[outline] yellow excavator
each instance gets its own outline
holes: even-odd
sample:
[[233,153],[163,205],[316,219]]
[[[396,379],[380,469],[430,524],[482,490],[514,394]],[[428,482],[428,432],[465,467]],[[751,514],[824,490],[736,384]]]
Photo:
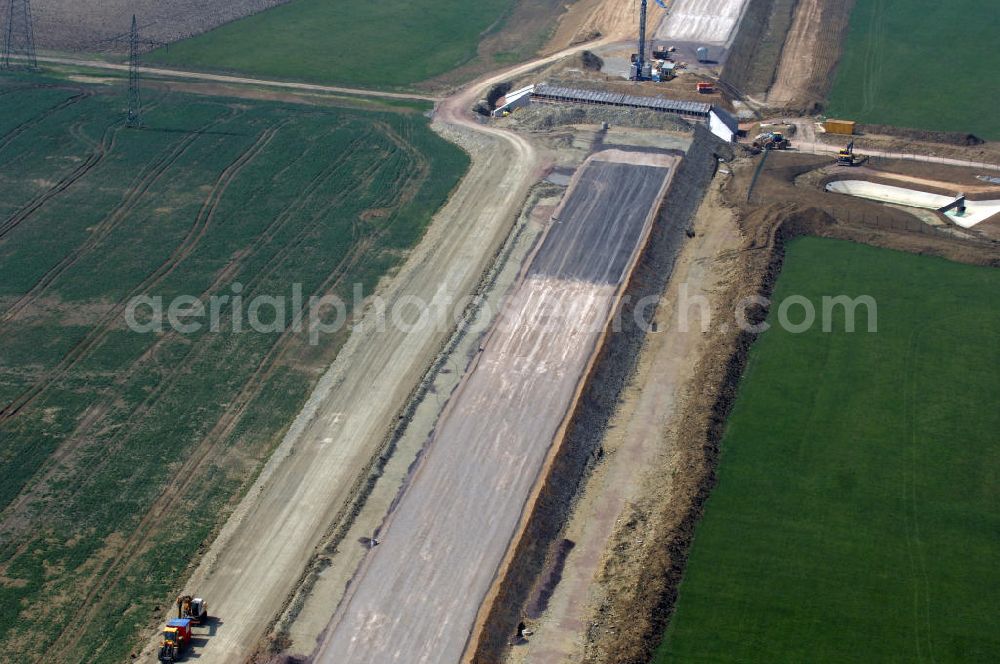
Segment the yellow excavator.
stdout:
[[837,159],[837,164],[840,165],[853,167],[862,163],[862,160],[857,158],[854,154],[854,141],[851,141],[847,146],[847,147],[839,151]]

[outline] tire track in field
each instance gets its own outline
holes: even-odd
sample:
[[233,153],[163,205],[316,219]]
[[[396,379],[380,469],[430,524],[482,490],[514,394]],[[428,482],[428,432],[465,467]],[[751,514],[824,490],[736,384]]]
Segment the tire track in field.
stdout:
[[61,362],[48,373],[44,381],[33,386],[20,395],[0,411],[0,424],[8,421],[15,416],[57,380],[61,378],[92,350],[102,342],[112,329],[112,324],[126,309],[128,301],[161,283],[198,245],[214,219],[219,204],[229,185],[239,174],[270,142],[279,129],[280,125],[265,130],[250,147],[238,156],[220,175],[186,236],[165,262],[117,303],[87,335],[67,353]]
[[[304,196],[299,197],[276,217],[255,244],[262,246],[268,243],[294,212],[295,208],[305,205],[321,184],[339,170],[340,166],[335,164],[317,175],[306,189]],[[128,420],[133,422],[139,420],[159,403],[161,395],[172,387],[177,377],[187,371],[192,361],[189,354],[175,365],[165,378],[159,381],[145,400],[134,409]],[[8,536],[12,533],[10,519],[32,499],[32,488],[51,480],[58,471],[57,465],[47,464],[48,468],[36,474],[36,479],[23,489],[16,502],[4,508],[0,521],[0,535]],[[85,442],[83,438],[101,421],[101,417],[88,417],[67,439],[54,454],[56,462],[69,456]],[[156,355],[157,350],[168,341],[175,339],[177,335],[171,331],[159,339],[124,371],[120,373],[115,381],[115,387],[122,387],[135,372]],[[201,300],[217,289],[222,280],[254,253],[255,249],[224,269],[212,285],[201,294]],[[102,390],[99,397],[103,402],[95,401],[93,408],[98,410],[102,417],[112,410],[111,387]],[[119,443],[122,436],[116,436],[109,441],[109,450]],[[296,162],[308,156],[312,150],[308,150],[291,162]],[[352,149],[365,137],[361,138],[351,144]],[[103,466],[99,465],[91,470],[99,472]]]
[[160,158],[145,169],[139,182],[128,189],[123,198],[94,229],[84,243],[67,254],[61,261],[44,273],[34,285],[11,305],[0,317],[0,330],[48,289],[53,282],[92,250],[122,223],[138,205],[149,190],[158,183],[166,171],[176,163],[206,131],[232,118],[235,113],[231,112],[229,116],[208,123],[186,137],[168,153],[162,154]]
[[[137,558],[147,552],[153,534],[157,532],[179,497],[183,496],[194,483],[203,479],[199,472],[211,470],[204,464],[229,437],[249,407],[263,390],[286,346],[294,333],[294,328],[288,326],[266,353],[227,410],[174,475],[178,481],[166,486],[118,551],[115,559],[96,582],[90,584],[91,589],[77,614],[57,638],[58,643],[69,631],[74,637],[60,644],[58,652],[64,654],[72,650],[83,636],[84,630],[78,627],[89,624],[101,608],[100,594],[114,589],[130,569]],[[251,283],[259,282],[275,271],[292,250],[300,244],[323,218],[326,212],[366,185],[385,163],[374,162],[366,174],[356,185],[343,191],[298,232],[296,242],[290,242],[268,264],[268,269],[258,272]],[[370,242],[358,244],[353,251],[338,263],[333,272],[313,294],[325,292],[344,276],[370,248]],[[172,375],[167,388],[171,387],[183,371],[177,370]],[[337,164],[327,175],[332,176],[343,164]],[[209,350],[203,345],[195,352],[200,355]],[[315,189],[329,177],[321,177]],[[186,357],[185,365],[192,364]]]
[[95,146],[90,155],[75,169],[69,174],[64,177],[52,187],[35,198],[6,219],[0,226],[0,241],[4,238],[13,230],[40,210],[47,203],[84,177],[105,158],[107,154],[113,150],[121,125],[113,124],[106,129],[101,139]]
[[[51,108],[45,110],[38,115],[22,123],[15,127],[6,134],[0,138],[0,151],[4,150],[12,142],[27,131],[35,127],[49,117],[84,100],[93,96],[93,92],[83,89],[79,89],[77,94]],[[14,92],[9,90],[7,93]]]
[[[119,205],[101,222],[91,240],[75,250],[43,276],[41,280],[0,318],[0,330],[32,301],[45,292],[50,284],[73,265],[102,239],[112,232],[132,210],[146,193],[180,157],[184,155],[195,141],[212,128],[233,118],[236,112],[230,112],[227,116],[208,122],[162,155],[158,161],[148,166],[140,176],[139,182],[128,190]],[[15,500],[3,508],[0,518],[0,535],[7,536],[11,534],[10,517],[19,513],[33,497],[31,488],[51,481],[61,462],[79,448],[82,438],[95,423],[99,422],[102,416],[110,410],[110,403],[94,403],[88,408],[84,417],[62,444],[56,448],[36,475],[36,479],[25,485]],[[122,384],[121,376],[117,376],[115,381],[118,385]],[[104,389],[102,397],[107,395],[108,388]]]
[[[203,300],[218,289],[224,281],[242,266],[243,262],[252,256],[263,246],[270,243],[274,236],[287,222],[298,208],[304,206],[323,182],[331,177],[341,168],[338,164],[324,171],[311,181],[304,194],[283,210],[255,241],[250,251],[238,259],[234,260],[224,268],[210,286],[200,294],[199,299]],[[133,412],[132,420],[143,417],[159,403],[161,396],[172,388],[179,376],[184,374],[200,356],[192,358],[198,349],[193,350],[173,367],[146,398]],[[149,361],[169,341],[175,340],[179,334],[171,330],[160,338],[135,361],[115,383],[119,386],[124,385],[130,376],[140,369],[141,365]],[[262,269],[253,276],[247,283],[250,288],[244,294],[245,298],[256,283],[269,273]],[[110,444],[114,445],[120,442],[120,437],[112,440]],[[309,226],[308,231],[315,227],[314,223]]]
[[916,379],[921,337],[935,327],[939,320],[924,321],[926,322],[910,333],[905,356],[905,369],[903,375],[903,422],[909,457],[903,465],[902,498],[906,539],[906,551],[913,579],[913,635],[917,661],[922,663],[925,659],[924,644],[926,648],[926,656],[933,664],[937,661],[934,652],[934,631],[931,616],[931,586],[924,549],[925,545],[920,530],[920,513],[917,480],[921,466],[918,457],[918,440],[916,422],[918,392]]
[[[340,203],[360,187],[356,186],[342,192],[337,198],[331,200],[305,227],[247,282],[243,296],[247,298],[261,280],[272,274],[294,248],[298,248],[302,241],[316,226],[327,211]],[[192,349],[157,385],[144,401],[135,409],[134,414],[141,418],[158,405],[163,395],[174,387],[178,378],[186,373],[194,362],[200,359],[206,350],[203,346]],[[247,259],[263,246],[270,243],[278,229],[273,221],[266,231],[254,244],[255,248],[248,252],[239,260],[227,266],[207,289],[198,297],[202,300],[217,290],[223,281],[234,272]],[[301,208],[325,181],[337,174],[344,164],[335,164],[311,181],[313,188],[306,196],[300,197],[281,213],[283,226],[293,213],[293,208]],[[129,376],[139,369],[140,365],[155,355],[157,348],[181,335],[171,329],[165,334],[130,367],[118,384],[124,384]],[[121,440],[121,435],[111,440],[108,447],[112,450]],[[374,163],[370,170],[377,171],[380,165]],[[351,144],[356,145],[362,141],[363,137]],[[94,468],[98,473],[103,466]]]

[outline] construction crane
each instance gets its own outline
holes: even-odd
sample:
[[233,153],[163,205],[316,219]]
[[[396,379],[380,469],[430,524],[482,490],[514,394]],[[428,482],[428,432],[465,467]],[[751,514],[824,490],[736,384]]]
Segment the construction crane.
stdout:
[[[640,0],[640,18],[638,48],[638,52],[634,57],[633,63],[630,70],[630,80],[637,81],[647,81],[651,79],[652,75],[652,63],[646,61],[646,38],[647,6],[648,0]],[[667,10],[668,6],[664,0],[654,0],[660,7]]]

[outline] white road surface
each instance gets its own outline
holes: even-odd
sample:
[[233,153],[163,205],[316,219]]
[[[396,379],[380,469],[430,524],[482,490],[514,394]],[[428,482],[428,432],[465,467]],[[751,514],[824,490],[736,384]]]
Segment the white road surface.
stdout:
[[[660,41],[694,42],[707,45],[730,46],[748,1],[749,0],[677,0],[670,4],[669,14],[656,31],[655,38]],[[657,12],[659,8],[652,6],[650,11]]]

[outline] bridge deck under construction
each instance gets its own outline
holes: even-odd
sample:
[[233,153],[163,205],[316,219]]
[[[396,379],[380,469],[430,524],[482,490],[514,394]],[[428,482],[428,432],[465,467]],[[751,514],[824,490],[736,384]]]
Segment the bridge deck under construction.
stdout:
[[628,108],[645,109],[707,119],[712,107],[710,103],[674,100],[659,97],[645,97],[614,92],[580,89],[542,84],[536,86],[532,94],[532,100],[542,102],[571,103],[614,106]]

